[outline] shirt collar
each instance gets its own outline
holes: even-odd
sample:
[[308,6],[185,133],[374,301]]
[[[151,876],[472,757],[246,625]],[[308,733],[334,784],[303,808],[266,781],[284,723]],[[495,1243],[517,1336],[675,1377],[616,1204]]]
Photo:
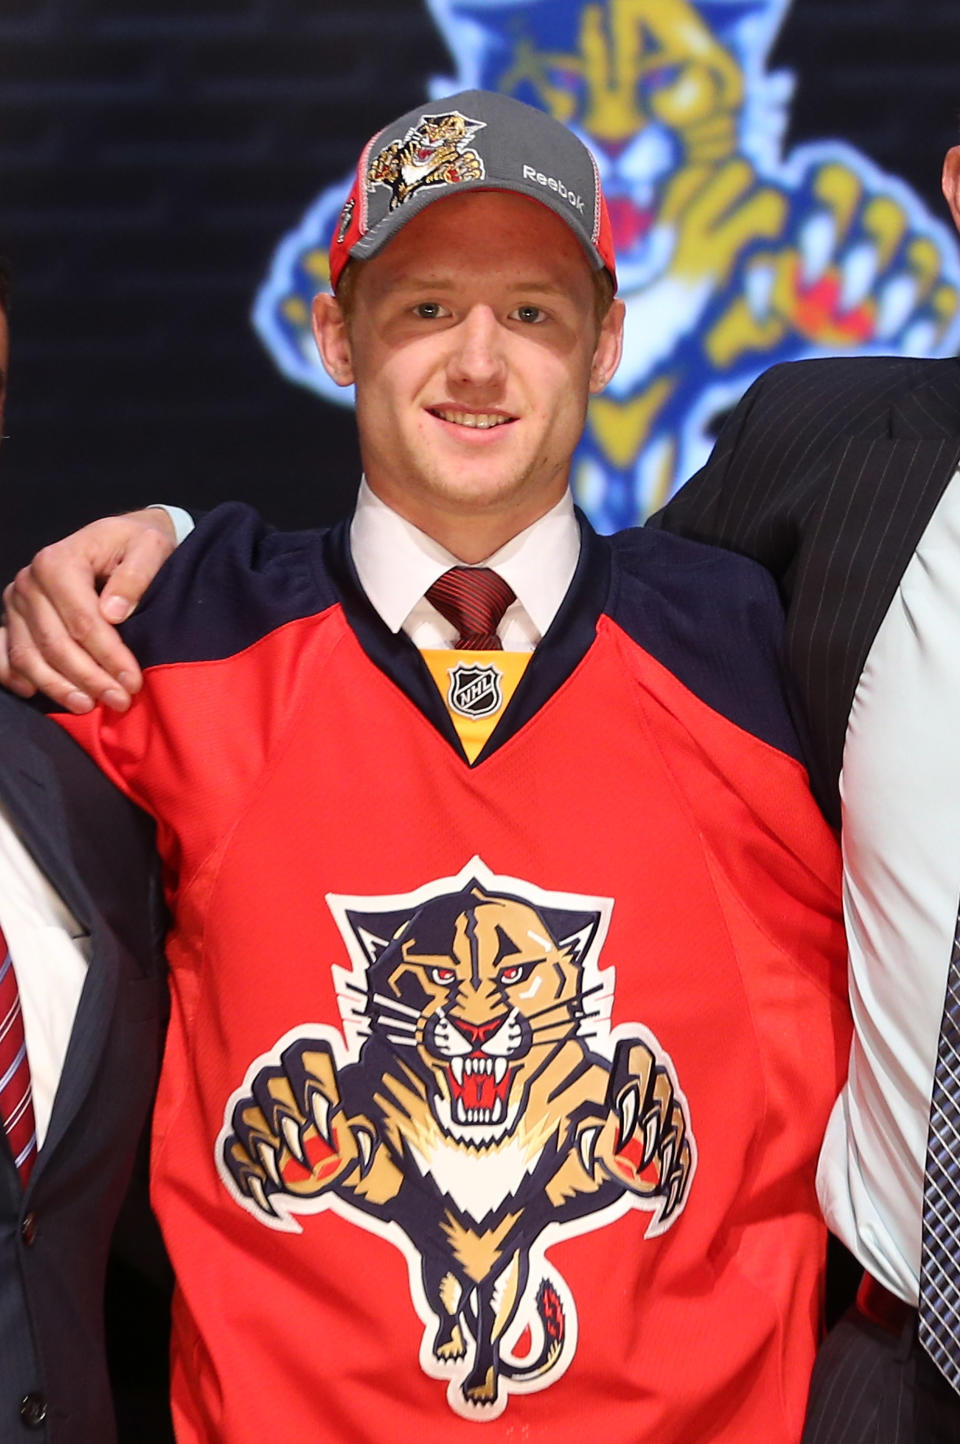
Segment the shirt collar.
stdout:
[[[449,568],[463,563],[432,538],[407,521],[374,494],[363,479],[350,529],[350,547],[356,571],[367,597],[391,632],[397,633],[431,584]],[[514,537],[483,563],[499,574],[509,584],[541,635],[547,631],[572,581],[580,552],[580,535],[569,490],[545,515]]]

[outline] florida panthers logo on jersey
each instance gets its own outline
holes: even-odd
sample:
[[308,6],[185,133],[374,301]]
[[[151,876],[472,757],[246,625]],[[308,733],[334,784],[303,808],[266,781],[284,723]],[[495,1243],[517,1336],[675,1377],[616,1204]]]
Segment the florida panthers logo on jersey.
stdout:
[[297,1217],[330,1209],[402,1247],[409,1267],[411,1294],[424,1327],[419,1363],[429,1376],[447,1381],[448,1402],[463,1417],[489,1420],[504,1410],[510,1393],[544,1389],[567,1369],[577,1349],[576,1300],[547,1251],[568,1236],[608,1225],[632,1208],[648,1212],[648,1240],[670,1228],[683,1213],[697,1161],[688,1108],[669,1055],[642,1023],[610,1027],[616,969],[598,966],[613,901],[544,890],[526,881],[493,874],[477,857],[455,877],[438,879],[408,894],[376,897],[327,896],[352,966],[332,966],[343,1029],[302,1023],[252,1063],[242,1084],[229,1100],[215,1155],[220,1176],[236,1202],[269,1228],[299,1233]]
[[419,125],[410,129],[402,141],[392,141],[375,155],[368,168],[366,182],[369,190],[382,183],[392,191],[389,210],[394,210],[425,186],[444,185],[483,178],[485,173],[482,160],[475,150],[466,148],[468,143],[485,125],[456,111],[422,116]]

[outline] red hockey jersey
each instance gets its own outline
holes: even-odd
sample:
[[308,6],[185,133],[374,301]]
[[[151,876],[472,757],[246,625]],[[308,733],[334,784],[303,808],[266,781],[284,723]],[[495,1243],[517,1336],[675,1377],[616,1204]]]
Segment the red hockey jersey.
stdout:
[[[126,634],[146,664],[145,688],[128,713],[60,719],[122,788],[156,817],[175,921],[169,949],[173,1009],[155,1121],[152,1194],[177,1274],[173,1383],[177,1438],[197,1444],[519,1441],[581,1444],[585,1429],[606,1444],[796,1444],[818,1328],[825,1236],[814,1193],[814,1166],[828,1112],[843,1079],[848,1043],[837,845],[811,799],[783,691],[778,603],[768,577],[748,561],[651,531],[600,540],[584,525],[580,567],[563,606],[475,763],[469,765],[434,680],[408,639],[391,635],[368,606],[351,565],[346,527],[298,537],[267,533],[243,507],[210,515],[164,570]],[[460,678],[468,706],[498,686],[492,673]]]

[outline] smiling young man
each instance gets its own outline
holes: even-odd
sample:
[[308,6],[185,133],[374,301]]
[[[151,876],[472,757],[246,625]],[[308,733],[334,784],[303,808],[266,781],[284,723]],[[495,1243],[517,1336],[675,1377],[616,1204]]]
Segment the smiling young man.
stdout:
[[580,1441],[586,1420],[610,1444],[797,1444],[817,1332],[825,1239],[812,1184],[819,1141],[843,1074],[849,1039],[835,841],[813,803],[783,691],[781,618],[772,583],[752,562],[650,531],[599,539],[572,508],[568,473],[591,393],[609,381],[619,357],[622,320],[605,208],[590,154],[558,123],[506,97],[469,91],[399,118],[366,147],[330,253],[334,294],[316,300],[316,341],[332,377],[355,388],[365,478],[352,521],[324,533],[272,534],[244,507],[219,508],[178,548],[125,633],[146,670],[139,696],[60,720],[157,820],[176,922],[169,949],[173,1017],[155,1118],[152,1194],[177,1274],[172,1394],[180,1441],[249,1444],[269,1436],[327,1441]]

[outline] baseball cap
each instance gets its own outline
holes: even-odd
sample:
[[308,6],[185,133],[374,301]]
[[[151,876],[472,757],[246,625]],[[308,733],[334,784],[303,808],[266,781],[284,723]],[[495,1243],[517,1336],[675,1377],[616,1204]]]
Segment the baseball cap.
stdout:
[[589,261],[596,270],[606,268],[617,287],[612,231],[594,157],[572,131],[540,110],[496,91],[468,90],[415,107],[373,136],[362,152],[351,191],[342,210],[330,249],[330,277],[334,291],[348,259],[369,259],[378,253],[408,222],[435,201],[465,190],[495,190],[513,192],[542,203],[565,221],[581,243]]

